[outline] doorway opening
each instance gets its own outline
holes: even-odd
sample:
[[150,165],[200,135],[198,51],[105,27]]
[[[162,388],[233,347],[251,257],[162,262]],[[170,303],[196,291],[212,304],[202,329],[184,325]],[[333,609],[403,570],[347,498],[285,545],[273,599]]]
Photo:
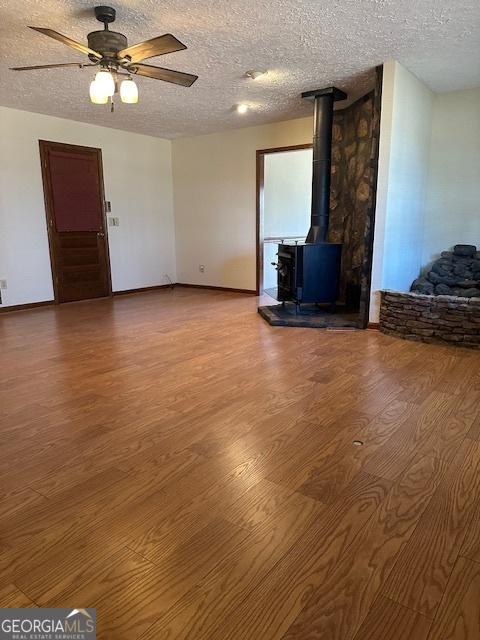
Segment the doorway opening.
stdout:
[[108,248],[101,149],[39,140],[46,215],[55,302],[60,303],[110,296],[112,292],[110,263]]
[[303,145],[298,147],[282,148],[258,152],[263,155],[262,169],[263,179],[262,190],[263,204],[261,211],[260,229],[262,241],[262,259],[259,265],[259,276],[260,292],[276,299],[277,275],[275,265],[277,261],[278,244],[287,241],[292,242],[305,240],[310,224],[312,169],[312,145]]
[[257,150],[257,295],[265,294],[275,298],[276,279],[277,275],[272,262],[276,262],[277,244],[285,240],[305,239],[310,223],[312,164],[312,144],[305,144],[271,149]]

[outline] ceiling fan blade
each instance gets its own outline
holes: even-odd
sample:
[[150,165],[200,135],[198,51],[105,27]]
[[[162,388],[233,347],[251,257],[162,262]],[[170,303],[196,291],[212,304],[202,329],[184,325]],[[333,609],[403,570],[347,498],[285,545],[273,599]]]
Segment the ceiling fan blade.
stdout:
[[145,64],[134,64],[131,69],[135,74],[152,78],[184,86],[189,87],[197,80],[198,76],[168,69]]
[[63,67],[75,67],[82,68],[88,66],[96,66],[95,64],[73,63],[62,63],[60,64],[56,64],[38,65],[32,66],[18,67],[10,68],[10,70],[23,71],[41,69],[47,69]]
[[129,57],[132,62],[138,62],[145,59],[170,53],[188,48],[171,34],[166,34],[134,45],[133,45],[119,51],[117,55],[119,59]]
[[52,38],[70,47],[87,55],[92,55],[100,59],[102,56],[101,54],[78,42],[53,30],[46,28],[42,28],[34,27],[30,26],[29,28]]

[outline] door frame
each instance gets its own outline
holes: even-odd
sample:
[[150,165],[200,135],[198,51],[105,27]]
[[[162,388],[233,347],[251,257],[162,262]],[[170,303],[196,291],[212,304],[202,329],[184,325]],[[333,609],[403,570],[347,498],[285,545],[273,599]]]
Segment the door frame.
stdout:
[[95,152],[97,159],[98,175],[100,191],[100,195],[102,203],[101,207],[102,211],[101,220],[107,271],[107,297],[112,297],[112,290],[111,267],[106,216],[105,197],[103,170],[102,150],[99,148],[76,145],[39,139],[39,145],[43,187],[46,221],[49,246],[50,263],[51,269],[55,304],[59,304],[57,268],[53,235],[55,226],[54,217],[52,190],[48,160],[48,149],[56,149],[64,151],[78,151]]
[[264,176],[265,156],[270,154],[313,149],[312,143],[256,150],[256,294],[261,295],[263,272],[263,264],[264,254],[263,250],[264,240]]

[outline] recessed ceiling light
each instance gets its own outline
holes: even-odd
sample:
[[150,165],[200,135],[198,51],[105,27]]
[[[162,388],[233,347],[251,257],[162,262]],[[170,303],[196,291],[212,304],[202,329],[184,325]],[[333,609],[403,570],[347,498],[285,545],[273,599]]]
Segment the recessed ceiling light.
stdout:
[[267,74],[269,72],[265,70],[256,70],[252,69],[254,70],[250,70],[245,73],[245,76],[255,80],[260,77]]
[[241,103],[237,105],[236,109],[237,113],[242,114],[246,114],[249,108],[249,106],[248,105],[244,103]]

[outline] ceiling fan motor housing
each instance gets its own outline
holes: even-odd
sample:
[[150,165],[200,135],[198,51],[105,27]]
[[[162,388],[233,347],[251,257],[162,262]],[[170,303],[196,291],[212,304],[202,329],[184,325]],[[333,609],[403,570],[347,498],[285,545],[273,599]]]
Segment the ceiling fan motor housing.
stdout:
[[116,60],[116,55],[118,51],[127,48],[128,44],[126,36],[120,33],[108,30],[103,30],[99,31],[95,31],[88,34],[88,46],[95,51],[101,53],[104,58],[109,59]]
[[107,6],[96,6],[94,9],[95,15],[98,20],[106,25],[110,23],[115,21],[116,15],[116,11],[114,8]]

